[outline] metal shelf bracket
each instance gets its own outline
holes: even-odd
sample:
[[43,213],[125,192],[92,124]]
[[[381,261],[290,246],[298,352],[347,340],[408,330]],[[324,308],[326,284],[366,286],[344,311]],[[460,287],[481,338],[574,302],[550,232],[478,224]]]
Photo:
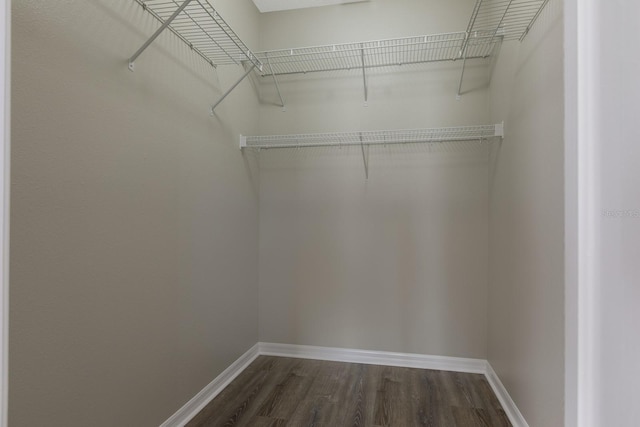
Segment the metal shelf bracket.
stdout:
[[[460,57],[464,59],[456,99],[460,100],[462,95],[462,89],[467,59],[472,57],[468,54],[480,44],[486,44],[499,47],[502,41],[509,40],[517,40],[522,41],[526,36],[542,12],[549,0],[476,0],[475,5],[467,29],[465,38],[460,50]],[[492,51],[488,56],[495,55]]]
[[255,64],[251,64],[251,65],[248,70],[244,73],[242,77],[237,80],[211,107],[211,114],[213,115],[216,107],[235,89],[253,70],[256,66]]
[[265,57],[267,61],[267,64],[269,67],[270,72],[273,78],[276,89],[281,102],[282,111],[286,113],[286,107],[285,102],[280,89],[279,83],[271,65],[271,62],[267,54]]
[[368,163],[369,148],[368,144],[366,150],[366,155],[365,152],[365,145],[363,139],[362,133],[360,133],[360,143],[362,154],[364,166],[365,173],[365,177],[368,181],[369,172]]
[[168,29],[208,63],[215,68],[219,65],[238,65],[249,64],[248,71],[211,107],[211,113],[254,68],[263,71],[263,64],[242,41],[207,0],[185,0],[181,2],[177,0],[135,0],[146,11],[162,24],[154,33],[130,58],[128,66],[131,71],[135,71],[135,61],[158,37],[164,30]]
[[[155,33],[137,50],[129,60],[128,66],[129,70],[133,72],[135,69],[135,61],[156,39],[175,19],[193,0],[185,0],[168,19],[165,20],[161,27],[157,29]],[[146,6],[142,6],[146,9]]]
[[364,107],[368,106],[368,87],[367,83],[366,66],[364,48],[361,48],[361,54],[362,72],[364,88]]

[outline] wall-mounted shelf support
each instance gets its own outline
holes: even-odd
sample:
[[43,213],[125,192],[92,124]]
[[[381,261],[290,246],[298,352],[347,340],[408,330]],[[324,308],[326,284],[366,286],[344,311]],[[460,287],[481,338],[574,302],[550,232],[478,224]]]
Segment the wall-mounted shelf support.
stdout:
[[249,64],[249,71],[224,94],[212,107],[212,112],[253,69],[263,70],[263,64],[248,48],[212,6],[208,0],[185,0],[181,2],[177,0],[135,0],[146,11],[162,24],[154,33],[129,60],[129,69],[133,71],[135,67],[134,62],[158,37],[164,30],[168,29],[213,67],[220,65],[238,65]]
[[478,15],[478,11],[483,1],[484,0],[477,0],[469,23],[467,29],[465,33],[465,37],[460,50],[459,56],[463,58],[462,68],[458,88],[456,99],[460,101],[462,94],[462,86],[466,67],[467,57],[467,49],[471,33],[470,32],[474,25]]
[[364,89],[364,106],[368,106],[368,88],[367,84],[366,67],[364,50],[365,49],[361,48],[361,54],[362,70]]
[[364,166],[365,174],[365,178],[368,179],[369,172],[368,171],[368,161],[369,147],[367,144],[366,153],[365,155],[365,146],[363,138],[361,133],[360,138],[360,143],[362,154]]
[[463,49],[463,58],[461,74],[459,82],[457,94],[456,99],[460,100],[462,96],[462,88],[464,77],[467,59],[466,47],[466,43],[465,41],[465,46]]
[[[137,50],[129,60],[129,64],[128,66],[131,71],[134,71],[135,67],[135,61],[155,40],[174,20],[189,4],[193,0],[185,0],[182,5],[178,7],[174,13],[167,19],[162,23],[161,27],[157,29],[155,33]],[[143,8],[147,9],[147,6],[143,4]]]
[[468,25],[464,42],[460,51],[463,62],[460,81],[457,96],[458,101],[462,95],[462,88],[468,54],[476,43],[494,46],[498,45],[504,40],[517,40],[522,41],[537,19],[549,0],[477,0]]
[[255,64],[251,64],[248,69],[243,75],[243,76],[238,79],[211,107],[211,113],[213,116],[215,108],[234,90],[251,72],[252,72],[255,67]]
[[286,107],[285,102],[280,89],[279,83],[276,76],[273,72],[270,61],[270,60],[267,54],[265,57],[266,58],[269,69],[273,78],[276,89],[281,102],[282,111],[284,112],[286,111]]

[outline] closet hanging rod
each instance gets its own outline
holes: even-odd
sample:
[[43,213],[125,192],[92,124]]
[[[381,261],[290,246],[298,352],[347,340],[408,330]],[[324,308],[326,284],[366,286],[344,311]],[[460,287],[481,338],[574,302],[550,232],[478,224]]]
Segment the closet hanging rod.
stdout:
[[[467,38],[467,33],[463,32],[446,33],[370,41],[273,50],[256,52],[256,57],[263,63],[269,62],[271,66],[262,70],[262,76],[295,74],[328,71],[334,71],[404,65],[458,60],[461,56],[461,45]],[[469,37],[468,59],[485,58],[491,54],[495,44],[494,33],[490,31],[483,32],[477,31]]]
[[240,136],[240,148],[255,148],[260,149],[283,148],[322,147],[326,146],[383,145],[415,143],[434,143],[460,141],[484,141],[494,138],[500,138],[504,136],[504,128],[502,124],[421,129],[364,131],[323,133],[280,135],[256,136]]

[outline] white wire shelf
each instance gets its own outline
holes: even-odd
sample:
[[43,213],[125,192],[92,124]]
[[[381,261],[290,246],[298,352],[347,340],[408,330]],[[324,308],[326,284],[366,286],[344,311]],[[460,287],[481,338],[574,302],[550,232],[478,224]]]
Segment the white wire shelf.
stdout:
[[233,64],[239,65],[244,62],[248,61],[260,69],[262,64],[244,43],[211,5],[208,0],[188,0],[184,1],[170,0],[135,0],[147,11],[194,50],[198,54],[213,66]]
[[494,138],[503,137],[503,124],[489,125],[401,130],[390,130],[366,131],[302,134],[257,136],[240,136],[240,148],[270,149],[275,148],[290,148],[363,145],[364,146],[377,145],[417,143],[433,143],[457,141],[484,141]]
[[[466,40],[466,32],[449,33],[360,42],[264,51],[254,53],[265,66],[261,75],[266,76],[371,68],[458,60],[462,54],[461,50]],[[489,57],[496,42],[493,32],[482,33],[478,32],[468,46],[468,59]]]
[[466,32],[467,37],[462,45],[463,66],[458,89],[458,99],[461,98],[467,58],[471,58],[475,51],[474,44],[478,42],[474,39],[479,37],[483,42],[494,46],[499,42],[507,40],[517,40],[522,41],[541,13],[548,0],[477,0],[475,5]]
[[263,51],[254,53],[265,66],[261,75],[266,76],[370,68],[458,60],[484,58],[491,56],[497,43],[502,40],[521,39],[525,36],[549,0],[477,0],[466,32],[458,32],[361,42]]
[[500,37],[504,40],[512,40],[516,39],[521,41],[526,35],[537,19],[548,0],[477,0],[467,30],[468,34],[472,34],[478,32],[482,33],[493,32],[495,37]]
[[260,73],[263,77],[272,76],[284,111],[285,102],[278,83],[277,76],[307,73],[358,69],[362,71],[365,105],[367,105],[368,97],[367,69],[380,67],[462,60],[462,71],[459,83],[457,98],[461,98],[463,91],[463,83],[467,60],[491,57],[498,51],[499,43],[505,40],[523,40],[549,0],[476,0],[466,31],[373,41],[273,50],[257,52],[256,55],[265,66]]
[[195,52],[213,66],[230,64],[247,65],[248,69],[243,76],[226,91],[211,107],[212,116],[215,109],[248,75],[255,68],[262,70],[263,66],[260,61],[242,41],[207,0],[183,0],[179,2],[175,0],[134,0],[162,24],[156,31],[133,55],[129,60],[129,69],[134,72],[135,66],[135,61],[155,40],[167,28],[181,39]]

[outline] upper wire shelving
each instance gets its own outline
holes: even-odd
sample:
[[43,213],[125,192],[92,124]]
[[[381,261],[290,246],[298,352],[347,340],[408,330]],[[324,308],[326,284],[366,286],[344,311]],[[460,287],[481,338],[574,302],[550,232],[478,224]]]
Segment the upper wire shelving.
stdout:
[[466,53],[466,59],[486,58],[491,55],[498,41],[492,31],[476,31],[471,38],[467,32],[456,32],[389,39],[317,46],[262,51],[255,54],[264,65],[260,75],[264,77],[272,77],[283,108],[285,108],[285,102],[281,92],[277,76],[318,72],[349,70],[361,70],[364,92],[365,106],[368,100],[368,82],[366,70],[374,68],[461,60]]
[[[449,33],[350,43],[275,50],[256,52],[256,56],[266,65],[260,75],[265,76],[295,74],[301,73],[371,68],[446,61],[453,61],[461,57],[461,48],[466,39],[466,32]],[[493,47],[489,42],[483,43],[477,43],[470,44],[468,53],[470,58],[482,58],[490,55]],[[490,41],[493,34],[488,32],[483,40]]]
[[466,38],[461,49],[463,60],[462,70],[458,88],[458,100],[461,96],[467,58],[472,60],[474,50],[473,46],[474,40],[478,35],[486,42],[494,45],[505,40],[517,40],[522,41],[534,24],[549,0],[477,0],[467,27]]
[[195,52],[212,66],[235,64],[240,65],[248,65],[248,71],[212,106],[212,110],[255,68],[261,71],[263,67],[262,63],[253,53],[207,0],[134,0],[159,21],[161,25],[156,31],[129,60],[129,68],[133,71],[135,61],[142,53],[164,30],[168,29],[181,39]]
[[129,59],[129,67],[133,72],[135,61],[164,30],[170,30],[212,66],[231,64],[242,65],[245,69],[245,74],[230,87],[212,106],[211,112],[255,69],[261,76],[273,78],[283,109],[285,105],[277,77],[292,74],[360,69],[363,81],[365,106],[368,100],[368,87],[367,70],[372,68],[462,60],[462,69],[458,90],[458,99],[461,95],[467,60],[491,57],[497,52],[501,41],[514,39],[523,40],[549,0],[476,0],[466,31],[390,39],[265,51],[253,53],[207,0],[134,0],[162,24],[157,30]]
[[285,104],[277,77],[286,75],[319,72],[346,70],[361,70],[364,87],[365,106],[368,100],[367,69],[371,68],[461,60],[462,69],[458,90],[458,99],[462,94],[462,86],[467,60],[491,57],[498,51],[500,43],[505,40],[522,40],[536,21],[548,0],[476,0],[466,31],[381,40],[261,51],[254,54],[264,65],[259,74],[263,77],[272,77],[274,81],[283,109]]

